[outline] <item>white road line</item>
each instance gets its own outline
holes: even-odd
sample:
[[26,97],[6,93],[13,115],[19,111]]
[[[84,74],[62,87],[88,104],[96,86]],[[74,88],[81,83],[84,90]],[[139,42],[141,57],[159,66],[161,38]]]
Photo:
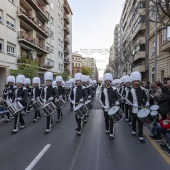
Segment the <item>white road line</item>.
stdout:
[[27,166],[25,170],[32,170],[32,169],[37,163],[45,153],[49,148],[51,145],[52,144],[47,144],[42,150],[35,158],[29,165],[28,168]]

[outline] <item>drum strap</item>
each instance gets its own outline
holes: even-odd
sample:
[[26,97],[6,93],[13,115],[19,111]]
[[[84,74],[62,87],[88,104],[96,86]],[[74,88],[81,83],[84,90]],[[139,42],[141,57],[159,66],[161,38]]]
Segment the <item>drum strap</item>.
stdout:
[[17,97],[17,95],[18,87],[15,91],[15,101]]
[[103,91],[105,98],[105,107],[106,105],[109,109],[110,108],[108,98],[108,91],[105,87]]
[[33,90],[33,98],[35,102],[35,87]]
[[[133,87],[131,90],[133,100],[133,104],[134,103],[138,104],[136,93],[135,89]],[[132,113],[137,113],[138,112],[138,108],[136,108],[132,107]]]
[[[75,102],[76,104],[76,95],[77,87],[75,86],[73,90],[74,94],[74,104]],[[75,107],[75,103],[74,105],[73,108]]]

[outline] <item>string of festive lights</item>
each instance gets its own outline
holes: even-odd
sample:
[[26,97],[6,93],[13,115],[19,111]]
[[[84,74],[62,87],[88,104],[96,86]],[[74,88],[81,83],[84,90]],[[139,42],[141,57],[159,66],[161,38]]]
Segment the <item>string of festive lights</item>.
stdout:
[[80,49],[80,52],[87,55],[91,55],[95,53],[99,53],[103,55],[105,55],[109,53],[110,51],[110,49]]

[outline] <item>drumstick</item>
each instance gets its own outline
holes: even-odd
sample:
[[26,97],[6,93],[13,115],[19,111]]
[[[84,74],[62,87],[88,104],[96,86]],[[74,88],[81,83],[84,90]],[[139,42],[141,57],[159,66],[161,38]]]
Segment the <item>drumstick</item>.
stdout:
[[[128,99],[124,97],[119,93],[117,94],[121,96],[120,97],[124,99],[132,106],[134,105],[128,100]],[[137,107],[143,109],[143,107],[139,106]]]

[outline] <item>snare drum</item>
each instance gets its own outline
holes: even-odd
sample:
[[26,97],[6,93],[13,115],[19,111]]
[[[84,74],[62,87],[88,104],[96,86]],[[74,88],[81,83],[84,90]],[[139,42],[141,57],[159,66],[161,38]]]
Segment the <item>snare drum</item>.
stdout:
[[150,124],[154,121],[150,118],[150,116],[149,112],[150,114],[150,110],[146,108],[142,108],[144,109],[139,110],[137,114],[137,116],[139,119],[140,120],[144,123],[149,124]]
[[7,108],[12,115],[13,116],[17,115],[21,110],[22,112],[23,106],[18,102],[14,102],[9,106],[7,107],[9,108]]
[[60,109],[65,103],[65,101],[61,98],[57,99],[56,97],[55,104],[57,109]]
[[86,115],[87,115],[88,111],[88,109],[84,103],[81,103],[75,107],[74,110],[79,117],[82,118]]
[[44,107],[43,105],[42,109],[45,114],[45,116],[49,116],[55,111],[56,107],[54,103],[52,102],[47,103]]
[[89,111],[91,107],[90,106],[90,102],[92,101],[88,100],[85,102],[85,104],[88,109]]
[[42,106],[42,102],[39,100],[35,101],[34,101],[32,105],[32,106],[35,111],[39,110]]
[[151,118],[155,120],[157,118],[158,112],[156,111],[151,111],[150,114]]
[[111,119],[117,122],[122,120],[124,117],[124,113],[120,108],[119,106],[113,106],[113,107],[109,109],[108,114]]
[[157,111],[159,108],[159,106],[157,105],[152,105],[150,108],[151,111]]

